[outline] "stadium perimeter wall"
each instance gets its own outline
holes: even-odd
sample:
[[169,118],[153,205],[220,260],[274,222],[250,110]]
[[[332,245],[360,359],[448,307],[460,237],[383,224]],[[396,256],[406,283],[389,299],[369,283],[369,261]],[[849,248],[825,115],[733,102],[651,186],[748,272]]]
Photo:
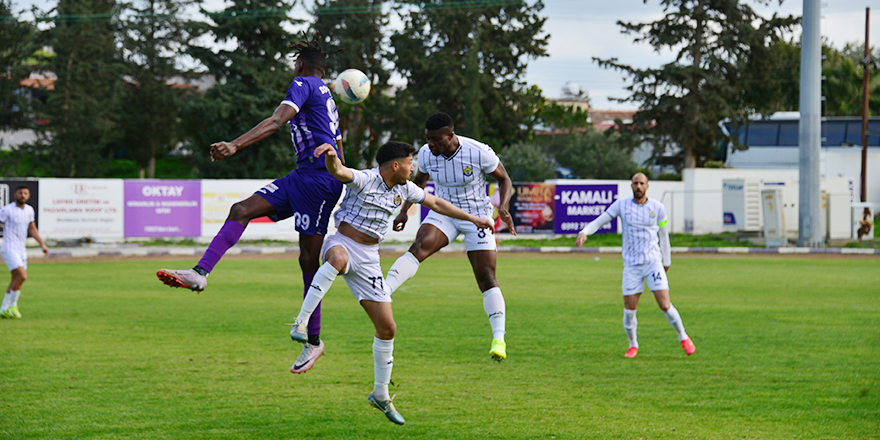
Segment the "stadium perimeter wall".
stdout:
[[[31,204],[35,207],[38,228],[44,238],[65,240],[88,237],[100,241],[120,241],[125,239],[189,237],[206,243],[220,230],[232,204],[248,197],[272,180],[150,180],[106,179],[0,179],[0,203],[10,203],[15,186],[26,184],[32,191]],[[589,180],[562,179],[533,183],[516,183],[510,209],[520,234],[574,234],[600,214],[617,198],[631,196],[630,180]],[[666,205],[672,232],[701,234],[723,232],[722,183],[723,179],[744,178],[786,182],[786,200],[793,200],[785,221],[796,225],[797,170],[694,169],[684,171],[684,181],[651,181],[648,195]],[[295,218],[276,223],[264,217],[253,220],[243,234],[243,239],[268,239],[297,241],[296,222],[313,221],[305,218]],[[402,232],[388,231],[386,241],[407,242],[414,239],[424,212],[414,205],[409,214],[410,220]],[[853,196],[852,178],[823,179],[823,189],[846,194],[851,201]],[[610,223],[602,233],[620,233],[619,221]],[[497,190],[493,183],[487,190],[497,205]],[[336,230],[331,220],[329,234]]]

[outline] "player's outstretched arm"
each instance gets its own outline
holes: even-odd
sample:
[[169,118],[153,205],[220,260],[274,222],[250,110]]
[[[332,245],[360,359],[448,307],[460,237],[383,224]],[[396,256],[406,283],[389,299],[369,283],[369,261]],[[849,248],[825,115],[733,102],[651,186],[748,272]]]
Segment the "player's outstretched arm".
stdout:
[[458,219],[470,221],[476,225],[479,229],[488,229],[494,233],[494,222],[491,220],[475,216],[464,211],[445,200],[426,193],[425,199],[421,204],[438,213]]
[[279,130],[291,119],[296,115],[297,111],[292,107],[285,104],[280,104],[270,117],[265,119],[246,133],[240,136],[231,142],[218,142],[211,145],[211,156],[213,162],[235,154],[239,150],[255,143],[270,136]]
[[511,216],[508,210],[509,202],[512,195],[512,181],[502,163],[499,162],[498,167],[490,174],[499,184],[499,198],[500,202],[498,208],[499,217],[506,225],[511,234],[515,236],[516,235],[515,226]]
[[581,247],[587,240],[588,236],[593,234],[599,230],[603,225],[609,222],[615,218],[606,211],[601,214],[600,216],[591,222],[579,232],[575,243],[577,247]]
[[326,168],[330,174],[338,180],[344,183],[352,182],[354,176],[351,170],[343,165],[336,150],[329,144],[325,143],[315,149],[314,154],[315,157],[319,157],[323,154],[325,154],[325,162]]
[[[392,226],[394,231],[402,231],[408,219],[408,212],[413,203],[405,201],[402,206],[400,212],[393,221]],[[424,189],[427,183],[429,176],[427,173],[422,173],[421,171],[417,171],[413,181],[418,186]]]

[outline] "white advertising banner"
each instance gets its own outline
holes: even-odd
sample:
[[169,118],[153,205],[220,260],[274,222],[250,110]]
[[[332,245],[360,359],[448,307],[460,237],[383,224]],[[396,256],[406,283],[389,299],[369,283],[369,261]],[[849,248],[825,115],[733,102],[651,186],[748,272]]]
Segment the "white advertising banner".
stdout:
[[56,239],[89,237],[100,238],[123,238],[123,179],[68,179],[40,178],[39,183],[40,194],[39,215],[39,229],[42,237]]
[[[201,237],[212,237],[217,234],[228,216],[232,205],[251,196],[259,189],[273,181],[273,179],[264,180],[201,180],[202,202],[202,217]],[[252,220],[243,233],[242,239],[270,239],[285,240],[298,239],[298,233],[295,229],[295,225],[291,218],[275,223],[266,216]]]

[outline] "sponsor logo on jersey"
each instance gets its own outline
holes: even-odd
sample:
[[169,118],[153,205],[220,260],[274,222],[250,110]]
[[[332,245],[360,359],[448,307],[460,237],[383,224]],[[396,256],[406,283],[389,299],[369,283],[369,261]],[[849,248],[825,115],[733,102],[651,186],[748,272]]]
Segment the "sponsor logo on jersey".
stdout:
[[464,175],[469,177],[470,176],[473,174],[473,169],[469,166],[468,166],[463,169],[463,173]]

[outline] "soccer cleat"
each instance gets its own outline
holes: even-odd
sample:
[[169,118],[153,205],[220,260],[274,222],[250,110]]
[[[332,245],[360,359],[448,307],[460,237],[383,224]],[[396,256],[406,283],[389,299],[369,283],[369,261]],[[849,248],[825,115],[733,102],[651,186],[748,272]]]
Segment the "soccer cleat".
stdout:
[[5,319],[14,319],[15,317],[11,310],[7,309],[6,310],[0,311],[0,317],[4,318]]
[[681,341],[681,345],[683,349],[688,356],[692,355],[695,352],[696,348],[694,344],[689,337],[686,339]]
[[304,343],[308,343],[307,325],[307,321],[295,321],[292,325],[290,333],[292,339],[297,342]]
[[624,356],[627,358],[635,358],[638,352],[638,347],[630,347],[626,352]]
[[319,345],[316,346],[308,343],[305,343],[302,351],[298,358],[290,369],[291,373],[297,374],[301,374],[311,369],[316,361],[325,351],[325,347],[322,340]]
[[206,277],[191,269],[172,270],[164,269],[160,269],[156,274],[159,279],[165,284],[171,287],[186,288],[196,292],[200,292],[204,290],[207,282]]
[[17,306],[12,306],[8,308],[8,311],[12,313],[13,318],[20,319],[23,317],[19,311]]
[[404,425],[405,421],[401,414],[397,411],[392,402],[393,398],[386,401],[381,401],[375,398],[372,393],[368,396],[368,400],[371,405],[383,412],[388,419],[392,422],[399,425]]
[[490,356],[494,361],[499,362],[503,361],[506,357],[506,343],[503,341],[497,339],[493,339],[490,351]]

